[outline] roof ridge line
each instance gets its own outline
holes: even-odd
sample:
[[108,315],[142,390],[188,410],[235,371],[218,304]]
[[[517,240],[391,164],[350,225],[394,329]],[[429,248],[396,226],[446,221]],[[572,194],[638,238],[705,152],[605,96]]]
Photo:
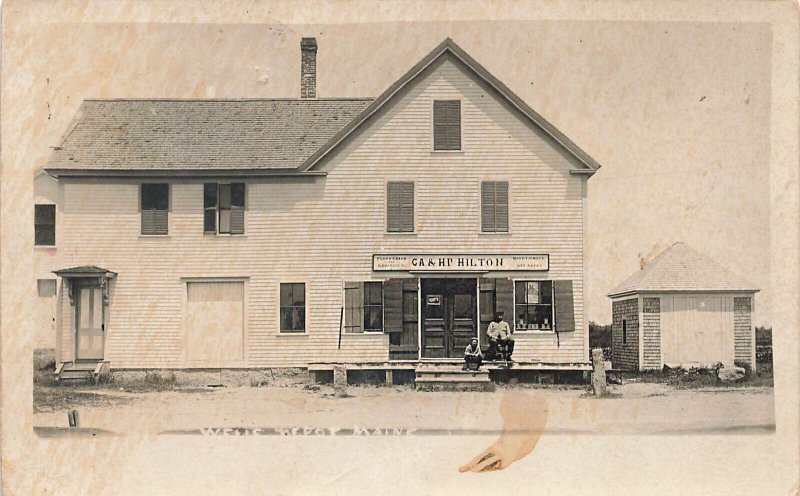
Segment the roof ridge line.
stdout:
[[82,100],[82,102],[158,102],[165,102],[169,101],[180,102],[238,102],[261,101],[302,101],[306,102],[319,101],[365,101],[374,100],[376,97],[335,97],[313,98],[298,98],[287,97],[265,98],[259,98],[243,97],[241,98],[110,98],[106,99],[100,98],[87,98]]

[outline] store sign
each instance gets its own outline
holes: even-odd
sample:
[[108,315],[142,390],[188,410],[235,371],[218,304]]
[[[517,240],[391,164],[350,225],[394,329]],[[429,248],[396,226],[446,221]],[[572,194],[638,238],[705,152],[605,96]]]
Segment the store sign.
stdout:
[[448,272],[468,272],[505,271],[549,271],[549,255],[545,254],[525,255],[468,255],[446,254],[424,255],[384,255],[374,254],[373,259],[373,271]]

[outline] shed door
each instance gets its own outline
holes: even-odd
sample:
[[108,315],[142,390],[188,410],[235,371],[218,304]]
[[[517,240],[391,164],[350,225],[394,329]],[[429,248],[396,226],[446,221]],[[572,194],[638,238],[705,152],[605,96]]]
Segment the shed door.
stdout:
[[676,296],[662,298],[662,350],[664,363],[668,364],[691,363],[695,362],[708,363],[718,362],[729,363],[733,361],[734,349],[733,299],[729,297]]
[[230,365],[244,360],[244,283],[240,281],[232,282],[187,282],[186,325],[187,329],[186,360],[193,366],[207,366],[212,367]]

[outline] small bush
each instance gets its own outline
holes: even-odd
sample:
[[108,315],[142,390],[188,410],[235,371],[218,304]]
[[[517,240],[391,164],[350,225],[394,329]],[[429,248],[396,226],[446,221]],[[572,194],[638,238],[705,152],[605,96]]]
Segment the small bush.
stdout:
[[258,377],[250,376],[249,381],[250,387],[256,388],[260,387],[264,387],[269,385],[269,380],[265,377]]
[[753,375],[753,370],[750,364],[742,361],[737,360],[733,362],[735,366],[743,368],[745,370],[744,381],[748,381],[752,379]]
[[178,383],[175,375],[173,372],[169,372],[162,375],[161,371],[146,371],[144,381],[145,384],[155,386],[172,386]]

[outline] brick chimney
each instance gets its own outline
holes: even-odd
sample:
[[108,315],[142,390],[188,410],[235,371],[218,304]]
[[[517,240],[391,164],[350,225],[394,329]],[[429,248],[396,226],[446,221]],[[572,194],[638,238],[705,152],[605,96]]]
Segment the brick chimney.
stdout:
[[316,98],[316,61],[317,45],[316,38],[312,37],[308,38],[304,37],[301,41],[301,98]]

